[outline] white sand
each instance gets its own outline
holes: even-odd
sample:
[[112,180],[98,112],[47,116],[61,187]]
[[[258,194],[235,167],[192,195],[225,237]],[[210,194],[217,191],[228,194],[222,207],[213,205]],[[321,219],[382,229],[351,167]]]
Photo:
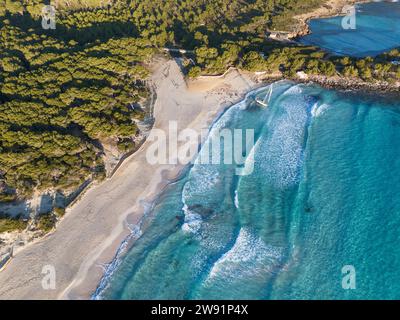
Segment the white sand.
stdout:
[[[150,202],[163,190],[170,180],[176,178],[183,166],[179,165],[150,165],[146,160],[146,150],[151,142],[145,142],[140,150],[126,160],[113,177],[88,190],[82,197],[67,213],[55,232],[38,241],[27,246],[17,253],[5,270],[0,273],[0,299],[87,299],[94,291],[103,275],[104,265],[112,260],[120,243],[128,235],[127,220],[130,224],[138,222],[143,213],[142,201]],[[244,94],[254,87],[254,83],[234,70],[228,73],[224,78],[219,80],[217,87],[201,84],[208,90],[187,90],[186,84],[177,64],[173,61],[160,60],[156,65],[152,80],[156,87],[157,99],[154,109],[155,127],[168,131],[169,120],[177,120],[179,129],[190,128],[198,131],[209,126],[213,119],[226,107],[240,100]],[[56,273],[56,288],[52,290],[44,290],[41,284],[43,277],[42,268],[47,265],[54,266]]]

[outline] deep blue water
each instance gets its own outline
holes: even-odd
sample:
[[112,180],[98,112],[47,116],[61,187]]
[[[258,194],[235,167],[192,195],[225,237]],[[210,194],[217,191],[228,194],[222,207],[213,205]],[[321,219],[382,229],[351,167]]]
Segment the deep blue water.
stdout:
[[357,5],[356,26],[356,30],[346,30],[342,28],[342,17],[336,17],[324,19],[315,19],[310,21],[311,34],[304,37],[299,41],[305,44],[318,46],[332,53],[342,55],[348,55],[357,57],[374,56],[381,53],[400,46],[400,2],[376,2]]
[[[298,85],[284,81],[275,84],[270,106],[265,109],[250,107],[246,101],[231,107],[214,124],[210,136],[218,129],[255,129],[256,144],[247,158],[255,162],[254,172],[246,176],[235,176],[235,165],[207,165],[196,163],[176,182],[165,191],[147,217],[140,237],[121,260],[99,297],[106,299],[400,299],[400,197],[400,102],[326,90],[314,85]],[[356,271],[356,290],[342,289],[342,268],[346,265],[353,265]],[[264,88],[255,93],[263,96],[268,88]]]

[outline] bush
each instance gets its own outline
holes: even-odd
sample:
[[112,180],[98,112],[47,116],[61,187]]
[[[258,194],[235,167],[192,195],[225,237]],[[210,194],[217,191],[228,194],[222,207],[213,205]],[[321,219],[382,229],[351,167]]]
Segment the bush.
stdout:
[[0,233],[5,232],[17,231],[21,231],[25,229],[27,226],[27,222],[20,218],[19,218],[0,217]]
[[198,77],[201,73],[201,68],[198,66],[194,66],[196,67],[192,67],[189,71],[188,75],[190,78],[194,78]]
[[132,140],[128,139],[124,139],[124,140],[119,141],[117,145],[119,151],[124,153],[129,152],[135,149],[135,144]]
[[38,228],[46,233],[50,232],[55,226],[56,220],[55,216],[51,214],[46,214],[38,217],[37,222],[37,226]]
[[65,208],[55,207],[54,210],[54,214],[58,217],[60,218],[64,216],[65,214]]

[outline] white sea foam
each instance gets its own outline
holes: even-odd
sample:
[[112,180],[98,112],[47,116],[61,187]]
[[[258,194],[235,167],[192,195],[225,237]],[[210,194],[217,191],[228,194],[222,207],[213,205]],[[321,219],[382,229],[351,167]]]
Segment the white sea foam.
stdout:
[[256,144],[255,159],[257,166],[256,170],[261,170],[260,175],[265,176],[268,183],[272,183],[275,187],[284,188],[288,187],[297,183],[301,166],[304,140],[310,115],[309,110],[310,98],[301,94],[297,94],[303,89],[297,86],[286,91],[284,99],[277,105],[269,122],[268,129]]
[[[251,149],[246,158],[244,162],[244,166],[242,170],[243,173],[251,173],[254,171],[255,159],[256,146],[259,144],[259,140],[261,139],[258,139],[251,148]],[[245,175],[247,174],[243,174]]]
[[189,175],[189,178],[182,190],[182,196],[183,210],[185,217],[184,223],[182,226],[182,230],[186,232],[195,233],[199,231],[202,224],[202,219],[201,215],[188,209],[189,206],[194,206],[200,203],[206,206],[212,206],[213,203],[221,200],[216,195],[216,190],[219,190],[222,183],[220,177],[220,173],[214,166],[204,165],[195,165]]
[[209,165],[199,165],[193,167],[190,173],[189,179],[184,188],[183,193],[184,198],[189,199],[191,195],[203,195],[213,191],[217,185],[221,184],[221,179],[219,170],[215,166]]
[[202,223],[202,218],[199,214],[191,212],[188,208],[186,203],[182,209],[183,210],[185,214],[185,218],[184,223],[181,228],[185,232],[192,233],[196,233],[200,230]]
[[192,233],[196,233],[200,230],[202,223],[202,219],[201,215],[188,209],[189,205],[195,205],[199,203],[199,200],[203,204],[219,200],[215,198],[215,190],[220,188],[221,182],[220,174],[218,170],[215,166],[205,165],[194,165],[189,175],[189,178],[182,190],[182,196],[183,210],[185,217],[184,223],[182,226],[183,231]]
[[232,248],[221,257],[213,266],[205,282],[208,283],[212,282],[214,278],[219,277],[227,279],[244,279],[250,276],[260,275],[271,272],[276,265],[280,262],[283,252],[282,248],[275,247],[267,244],[261,239],[251,233],[251,231],[243,227],[240,231],[235,243]]
[[[217,164],[201,164],[206,160],[211,163],[212,152],[210,147],[212,142],[213,137],[219,136],[221,129],[227,127],[240,109],[240,104],[239,104],[232,107],[215,123],[210,131],[206,140],[203,145],[193,166],[190,171],[188,180],[183,188],[182,197],[183,209],[185,216],[185,221],[181,228],[184,232],[196,233],[200,230],[202,223],[202,219],[201,215],[195,212],[191,212],[188,208],[189,206],[199,204],[200,200],[202,205],[211,206],[216,202],[217,204],[221,200],[218,196],[218,191],[223,189],[223,181],[221,173],[221,166]],[[221,149],[220,154],[224,151]],[[221,192],[221,197],[224,197]]]
[[313,117],[318,117],[325,113],[325,112],[329,107],[329,105],[327,104],[318,105],[318,103],[316,103],[312,108],[311,113]]
[[292,86],[283,93],[283,95],[301,95],[303,92],[302,85],[300,84],[296,85],[294,85]]
[[239,203],[238,192],[236,189],[235,192],[234,203],[236,208],[239,208]]

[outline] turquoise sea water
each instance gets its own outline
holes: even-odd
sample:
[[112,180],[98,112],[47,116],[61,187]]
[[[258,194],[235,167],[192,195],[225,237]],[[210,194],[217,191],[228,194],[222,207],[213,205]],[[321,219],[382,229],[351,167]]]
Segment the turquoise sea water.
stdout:
[[[214,124],[210,136],[216,129],[255,129],[256,144],[247,158],[255,161],[254,172],[247,176],[236,176],[234,165],[204,165],[197,163],[188,168],[179,181],[172,183],[149,211],[144,223],[141,236],[114,267],[111,276],[103,282],[96,293],[96,298],[111,299],[389,299],[400,298],[400,194],[400,101],[329,91],[313,85],[300,85],[284,81],[275,84],[271,103],[267,109],[254,108],[243,102],[231,107]],[[342,268],[346,265],[353,265],[356,271],[356,290],[342,289]],[[263,88],[253,94],[263,96],[268,88]]]
[[356,30],[344,30],[342,27],[342,17],[337,17],[325,19],[317,19],[309,21],[312,34],[303,37],[300,41],[305,44],[320,46],[326,50],[335,54],[342,54],[359,57],[373,56],[397,47],[400,45],[400,2],[376,2],[357,5],[356,26]]

